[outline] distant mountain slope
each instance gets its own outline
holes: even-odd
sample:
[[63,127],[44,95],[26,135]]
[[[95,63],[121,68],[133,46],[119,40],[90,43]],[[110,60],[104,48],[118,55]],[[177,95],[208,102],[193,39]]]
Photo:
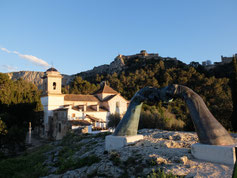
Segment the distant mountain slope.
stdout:
[[7,73],[7,75],[11,78],[9,79],[16,80],[17,80],[21,78],[24,80],[28,81],[33,83],[40,88],[42,87],[43,82],[41,78],[42,76],[43,78],[44,72],[27,71],[18,71],[20,72],[15,72]]
[[157,54],[159,53],[147,53],[146,50],[141,50],[140,53],[133,55],[121,55],[121,54],[116,57],[115,58],[109,65],[107,64],[95,67],[91,70],[86,71],[78,73],[77,75],[81,76],[82,78],[87,79],[93,78],[97,75],[95,74],[102,74],[104,75],[109,74],[113,74],[114,72],[119,73],[122,71],[126,70],[127,71],[132,70],[137,67],[139,68],[146,64],[144,63],[140,65],[139,62],[146,60],[147,61],[153,60],[157,62],[157,61],[162,60],[167,61],[167,63],[172,63],[177,64],[180,62],[175,58],[165,57],[161,57]]
[[[11,78],[9,79],[16,80],[17,80],[21,78],[24,80],[34,83],[39,89],[42,89],[43,81],[42,76],[43,78],[44,72],[27,71],[18,71],[20,72],[15,72],[7,73],[7,75]],[[63,80],[62,82],[63,86],[67,84],[69,84],[69,82],[76,76],[72,75],[66,75],[62,74],[63,76]]]
[[[119,72],[129,67],[130,65],[128,61],[132,61],[134,59],[161,59],[167,59],[167,60],[171,59],[176,60],[176,58],[162,58],[157,54],[149,54],[144,50],[143,49],[140,53],[133,55],[124,56],[126,55],[118,55],[110,64],[106,64],[94,67],[92,70],[90,70],[78,73],[77,75],[81,76],[82,78],[86,78],[93,77],[97,74],[112,74],[115,72]],[[41,78],[43,77],[44,73],[45,72],[25,71],[18,71],[20,72],[15,72],[7,73],[10,78],[11,79],[16,80],[21,78],[25,80],[29,81],[35,84],[40,89],[42,89],[43,80]],[[63,86],[68,84],[74,79],[75,75],[66,75],[62,74],[63,76]]]
[[[66,75],[62,74],[63,76],[63,86],[68,85],[76,76],[80,76],[84,79],[90,81],[90,82],[94,80],[97,74],[102,75],[112,74],[115,72],[120,74],[123,70],[125,73],[130,72],[135,72],[135,70],[143,68],[148,65],[152,66],[160,61],[164,61],[164,64],[166,69],[174,67],[186,67],[190,66],[180,61],[175,58],[166,57],[162,57],[157,53],[148,53],[143,49],[140,53],[133,55],[119,55],[109,64],[105,64],[95,67],[91,70],[81,72],[74,75]],[[44,72],[26,71],[21,71],[19,72],[15,72],[7,73],[11,79],[17,79],[21,78],[25,80],[29,81],[35,84],[40,89],[42,89],[42,85],[43,81],[41,78],[44,74]],[[225,65],[220,65],[208,71],[204,69],[204,67],[200,65],[194,66],[198,72],[203,73],[208,76],[215,76],[218,78],[225,77],[229,77],[232,70],[230,63]]]
[[95,67],[91,70],[86,71],[82,72],[81,72],[75,75],[79,75],[83,78],[86,78],[91,76],[95,76],[97,74],[104,74],[104,73],[108,74],[112,74],[112,73],[121,71],[125,66],[124,61],[122,55],[120,55],[116,57],[110,64],[106,64]]
[[[108,73],[112,73],[120,71],[123,67],[124,65],[123,60],[117,57],[116,57],[113,62],[112,61],[109,65],[107,64],[102,65],[95,67],[91,70],[86,71],[79,73],[75,75],[67,75],[61,74],[63,75],[63,79],[62,84],[63,86],[67,85],[74,79],[76,75],[79,75],[83,77],[83,78],[87,78],[89,76],[93,76],[97,74]],[[18,71],[20,72],[15,72],[7,73],[7,74],[10,78],[11,79],[16,80],[22,78],[22,79],[33,83],[40,89],[42,89],[43,80],[42,79],[44,72],[26,71]]]

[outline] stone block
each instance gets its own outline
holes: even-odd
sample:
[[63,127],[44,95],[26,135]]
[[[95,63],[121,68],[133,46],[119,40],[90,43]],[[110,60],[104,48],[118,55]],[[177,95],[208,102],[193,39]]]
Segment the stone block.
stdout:
[[198,159],[212,162],[224,164],[229,164],[233,165],[235,163],[236,159],[236,151],[237,145],[226,146],[214,145],[210,145],[198,143],[191,145],[191,152],[194,157]]
[[105,141],[105,150],[109,151],[111,150],[115,150],[123,147],[127,145],[132,144],[138,141],[143,139],[143,135],[127,136],[118,136],[108,135],[110,136],[106,136]]

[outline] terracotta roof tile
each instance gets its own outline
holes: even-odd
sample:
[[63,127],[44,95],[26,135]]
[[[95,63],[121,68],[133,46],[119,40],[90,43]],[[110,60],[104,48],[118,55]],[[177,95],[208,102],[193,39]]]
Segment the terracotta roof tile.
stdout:
[[86,95],[72,94],[67,94],[64,96],[64,100],[67,101],[93,101],[98,102],[98,100],[95,96],[91,95]]
[[[99,111],[96,110],[96,106],[94,105],[90,105],[89,107],[88,105],[85,112],[107,112],[105,111],[109,112],[108,111],[106,108],[102,107],[99,108]],[[79,111],[79,110],[84,111],[84,106],[82,105],[77,105],[79,106],[74,106],[72,109]]]
[[102,87],[101,85],[101,88],[95,92],[95,94],[106,93],[118,94],[116,93],[119,93],[110,87],[105,83],[104,82]]
[[115,97],[117,95],[112,95],[107,97],[102,101],[108,101]]
[[91,123],[87,121],[83,120],[69,120],[70,123],[75,126],[81,125],[82,126],[86,126],[91,125]]
[[67,111],[69,109],[67,108],[59,108],[57,109],[53,110],[55,111]]
[[92,120],[93,121],[94,121],[102,123],[106,123],[106,122],[98,118],[88,115],[86,115],[86,117]]

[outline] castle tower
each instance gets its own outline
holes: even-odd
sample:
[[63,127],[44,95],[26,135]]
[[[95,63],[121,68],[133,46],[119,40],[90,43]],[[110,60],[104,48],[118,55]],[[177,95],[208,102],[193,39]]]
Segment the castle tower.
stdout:
[[64,96],[61,92],[62,84],[62,75],[54,68],[49,68],[45,73],[43,77],[43,92],[41,98],[41,102],[43,106],[44,110],[44,135],[46,138],[49,132],[50,119],[52,119],[53,113],[54,110],[57,109],[62,108],[64,104]]

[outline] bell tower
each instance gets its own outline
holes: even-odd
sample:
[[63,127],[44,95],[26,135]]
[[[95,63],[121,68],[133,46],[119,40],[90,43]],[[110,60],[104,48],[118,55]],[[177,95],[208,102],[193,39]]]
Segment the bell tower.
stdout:
[[43,79],[43,93],[44,95],[53,94],[61,94],[62,77],[62,75],[54,68],[49,68],[45,73]]
[[51,118],[52,120],[53,115],[53,111],[62,107],[63,107],[64,103],[64,96],[61,92],[62,79],[62,75],[54,68],[50,68],[44,73],[43,80],[43,92],[41,98],[41,102],[43,106],[44,110],[44,129],[43,134],[46,138],[47,136],[49,131],[50,125],[49,126],[50,120]]

